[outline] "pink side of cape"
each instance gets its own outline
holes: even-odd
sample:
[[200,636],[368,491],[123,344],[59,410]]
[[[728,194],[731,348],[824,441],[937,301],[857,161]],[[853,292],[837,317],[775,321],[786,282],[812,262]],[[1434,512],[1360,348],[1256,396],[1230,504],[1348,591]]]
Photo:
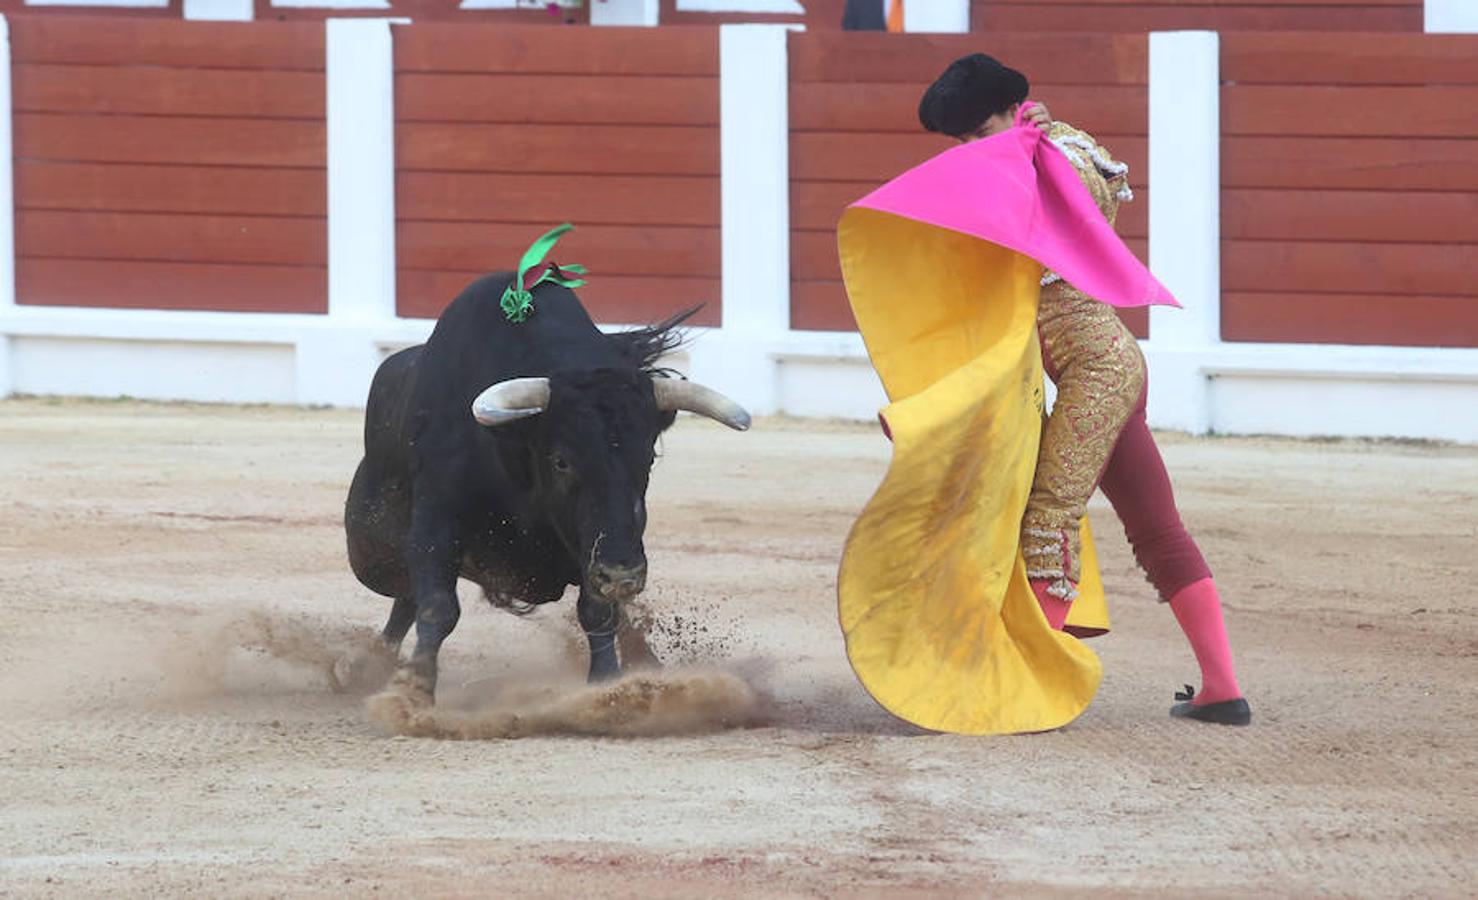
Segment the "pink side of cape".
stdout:
[[1156,304],[1180,306],[1172,295],[1131,252],[1107,222],[1069,160],[1035,126],[1019,124],[1015,128],[950,149],[899,176],[853,204],[978,237],[1033,258],[1089,296],[1118,308]]

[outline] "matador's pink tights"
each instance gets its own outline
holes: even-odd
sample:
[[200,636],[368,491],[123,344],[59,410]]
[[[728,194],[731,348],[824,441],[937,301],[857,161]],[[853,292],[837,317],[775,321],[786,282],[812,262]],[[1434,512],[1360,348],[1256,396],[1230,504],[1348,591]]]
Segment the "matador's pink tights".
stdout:
[[[1225,629],[1220,601],[1204,557],[1181,521],[1166,468],[1146,422],[1144,395],[1120,433],[1099,483],[1122,522],[1136,558],[1163,600],[1168,601],[1197,659],[1202,675],[1202,688],[1193,699],[1198,705],[1239,698],[1229,640]],[[1044,602],[1044,612],[1056,629],[1066,616],[1066,604]]]

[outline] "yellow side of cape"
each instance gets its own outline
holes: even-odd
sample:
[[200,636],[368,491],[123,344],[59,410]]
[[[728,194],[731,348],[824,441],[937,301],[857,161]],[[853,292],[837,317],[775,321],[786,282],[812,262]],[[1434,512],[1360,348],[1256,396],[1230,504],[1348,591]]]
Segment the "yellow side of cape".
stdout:
[[[849,297],[865,343],[891,401],[883,413],[893,436],[893,458],[885,479],[852,528],[838,577],[839,615],[852,667],[867,690],[892,714],[938,731],[977,734],[1041,731],[1067,724],[1085,709],[1096,692],[1102,671],[1095,655],[1076,638],[1051,630],[1031,592],[1019,548],[1019,528],[1035,469],[1043,408],[1042,365],[1034,326],[1042,266],[1029,258],[986,241],[873,210],[852,208],[842,217],[838,240]],[[1087,630],[1108,630],[1107,611],[1085,520],[1083,576],[1068,623]]]

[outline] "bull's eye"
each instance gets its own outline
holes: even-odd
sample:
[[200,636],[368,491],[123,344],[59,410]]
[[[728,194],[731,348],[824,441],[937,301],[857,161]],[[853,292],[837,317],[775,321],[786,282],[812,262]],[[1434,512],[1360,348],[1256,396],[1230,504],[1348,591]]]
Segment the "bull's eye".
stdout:
[[572,471],[572,467],[569,461],[562,455],[557,453],[551,455],[551,464],[554,470],[561,474],[567,474]]

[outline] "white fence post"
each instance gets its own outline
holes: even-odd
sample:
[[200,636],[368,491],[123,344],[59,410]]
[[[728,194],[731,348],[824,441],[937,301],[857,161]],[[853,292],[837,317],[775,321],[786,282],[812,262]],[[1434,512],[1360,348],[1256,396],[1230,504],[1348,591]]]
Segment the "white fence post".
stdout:
[[598,26],[631,26],[650,27],[658,25],[660,12],[658,0],[596,0],[590,4],[590,24]]
[[903,9],[904,31],[912,33],[968,33],[970,29],[970,0],[929,0],[925,2],[914,1],[905,3]]
[[1424,0],[1424,30],[1428,33],[1478,33],[1478,0]]
[[[0,318],[12,311],[16,304],[15,212],[13,174],[14,161],[12,136],[13,128],[11,78],[11,47],[8,20],[0,15]],[[14,388],[10,349],[11,337],[0,330],[0,398],[9,396]]]
[[328,238],[328,318],[337,326],[305,335],[297,347],[297,382],[300,403],[343,405],[361,404],[380,352],[368,335],[396,318],[395,196],[392,23],[377,19],[343,19],[326,21],[327,178]]
[[206,21],[252,21],[254,17],[254,0],[183,0],[183,18],[187,20]]
[[702,337],[693,350],[694,377],[732,396],[758,414],[775,411],[777,386],[773,349],[790,329],[790,231],[787,25],[721,25],[720,29],[721,85],[722,330]]
[[1219,36],[1215,31],[1155,32],[1149,35],[1149,216],[1151,269],[1183,305],[1183,309],[1156,307],[1150,312],[1150,335],[1146,349],[1151,360],[1149,417],[1152,425],[1200,434],[1210,429],[1208,378],[1202,364],[1208,351],[1220,344],[1220,205]]

